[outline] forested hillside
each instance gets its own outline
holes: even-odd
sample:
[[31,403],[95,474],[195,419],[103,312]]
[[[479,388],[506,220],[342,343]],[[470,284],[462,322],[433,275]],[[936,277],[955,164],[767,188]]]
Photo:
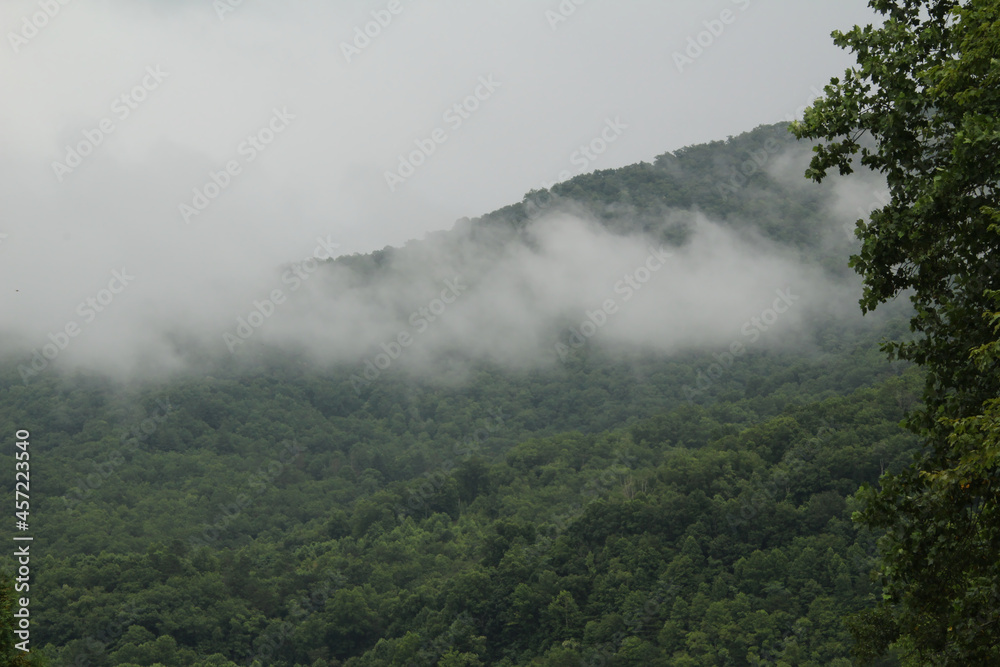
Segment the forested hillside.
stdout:
[[[845,619],[881,596],[870,576],[877,537],[851,522],[857,488],[910,463],[918,442],[898,424],[919,399],[922,376],[913,366],[885,361],[878,342],[907,336],[904,307],[878,318],[845,317],[833,308],[813,318],[794,344],[749,347],[738,355],[694,346],[668,355],[642,346],[573,345],[559,364],[513,367],[457,354],[418,374],[393,366],[375,382],[357,382],[359,364],[316,364],[304,353],[258,345],[249,354],[205,358],[198,372],[156,382],[125,382],[88,371],[48,372],[24,383],[14,360],[0,374],[0,422],[5,433],[31,427],[36,536],[32,610],[36,641],[51,665],[137,666],[514,665],[850,665],[852,642]],[[671,248],[683,248],[695,214],[779,245],[798,260],[820,267],[830,281],[851,284],[846,262],[853,246],[835,209],[838,191],[785,179],[785,170],[801,174],[805,152],[782,124],[660,156],[653,162],[580,176],[438,235],[457,252],[482,245],[496,254],[553,210],[584,213],[615,234],[645,234]],[[369,282],[401,257],[420,257],[424,241],[325,264]],[[13,454],[5,449],[0,460],[13,470]]]

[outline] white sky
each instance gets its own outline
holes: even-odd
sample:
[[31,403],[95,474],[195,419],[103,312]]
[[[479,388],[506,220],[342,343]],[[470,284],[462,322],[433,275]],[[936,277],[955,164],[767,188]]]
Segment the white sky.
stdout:
[[[159,324],[130,324],[133,339],[202,311],[228,323],[245,310],[249,297],[269,288],[276,265],[312,255],[319,236],[339,245],[340,253],[365,252],[413,239],[520,200],[526,191],[575,173],[628,165],[687,145],[720,139],[790,117],[853,60],[833,45],[828,33],[875,19],[863,0],[684,0],[633,2],[399,0],[344,2],[238,0],[62,0],[5,0],[0,6],[0,292],[0,337],[20,336],[30,348],[81,316],[78,304],[107,286],[115,269],[137,276],[113,308],[99,319],[104,343],[114,348],[119,316],[142,309]],[[407,179],[390,191],[384,174],[429,137],[446,138]],[[232,161],[234,175],[216,176],[226,187],[187,223],[179,209]],[[342,49],[374,16],[388,22],[349,63]],[[461,124],[447,110],[478,90],[483,99]],[[576,151],[602,134],[616,140],[585,162]],[[700,36],[703,51],[680,72],[674,58]],[[279,131],[259,153],[242,143],[270,125]],[[87,135],[98,145],[75,166],[68,147],[88,149]],[[479,83],[484,78],[499,85],[490,92]],[[295,117],[278,122],[274,109]],[[566,20],[552,24],[561,7]],[[159,83],[147,73],[164,72]]]
[[[852,61],[831,43],[830,31],[873,19],[862,0],[745,0],[561,3],[576,9],[553,29],[545,12],[559,12],[560,2],[399,1],[400,11],[350,64],[339,46],[388,2],[272,2],[245,0],[221,19],[213,2],[71,1],[15,53],[8,33],[23,30],[22,18],[41,11],[38,1],[4,0],[0,12],[5,38],[0,50],[0,162],[21,184],[5,196],[35,195],[63,200],[92,199],[124,178],[139,177],[165,199],[166,208],[140,205],[136,226],[184,225],[176,207],[231,157],[242,140],[265,125],[275,107],[287,107],[296,119],[187,230],[197,244],[198,228],[210,225],[256,236],[267,255],[299,257],[317,233],[331,234],[346,252],[364,252],[406,240],[519,200],[526,191],[581,167],[570,159],[579,146],[597,137],[607,119],[619,118],[628,129],[584,171],[627,165],[687,145],[718,139],[785,118]],[[60,185],[50,164],[109,115],[117,130]],[[404,183],[390,193],[383,174],[439,126],[449,139]],[[158,66],[169,75],[125,120],[111,115],[110,102],[141,82],[147,65]],[[445,109],[475,91],[478,77],[491,75],[502,85],[454,130],[442,117]],[[673,57],[726,9],[733,17],[699,58],[679,72]],[[102,235],[108,223],[99,200],[71,222],[82,233]],[[7,214],[0,229],[17,225]]]

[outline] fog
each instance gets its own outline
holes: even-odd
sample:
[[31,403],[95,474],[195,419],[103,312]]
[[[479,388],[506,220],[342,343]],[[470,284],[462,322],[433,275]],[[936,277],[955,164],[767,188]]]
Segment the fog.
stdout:
[[23,352],[22,367],[44,371],[49,356],[55,368],[87,366],[125,375],[191,370],[194,354],[245,359],[271,347],[298,351],[319,364],[346,364],[372,381],[391,366],[427,372],[446,359],[476,359],[516,366],[552,366],[584,344],[673,352],[692,349],[762,348],[793,344],[819,315],[857,316],[857,284],[800,261],[797,251],[686,210],[664,215],[662,230],[685,230],[687,239],[679,245],[666,244],[648,235],[616,235],[581,211],[555,211],[539,216],[516,235],[508,226],[459,225],[455,230],[384,253],[381,266],[324,261],[328,239],[317,238],[311,256],[256,274],[241,285],[207,281],[205,273],[191,272],[179,288],[165,262],[158,273],[149,265],[120,265],[97,277],[95,289],[76,291],[78,303],[65,302],[71,318],[40,327],[44,314],[22,305],[21,343],[33,343],[33,361]]
[[[570,346],[610,299],[616,308],[587,340],[606,345],[642,345],[665,351],[744,340],[743,325],[772,306],[777,289],[800,295],[760,344],[796,327],[823,303],[852,304],[850,286],[837,285],[786,250],[684,211],[663,224],[693,224],[690,241],[664,258],[653,239],[612,236],[578,210],[537,219],[523,238],[495,245],[432,237],[392,256],[388,269],[369,281],[343,267],[289,275],[291,262],[400,245],[518,200],[526,191],[585,172],[630,164],[687,145],[717,139],[798,114],[828,79],[849,66],[849,56],[830,44],[829,31],[872,20],[864,2],[751,2],[602,3],[314,2],[17,2],[0,7],[7,45],[0,52],[0,199],[0,352],[25,365],[48,344],[55,369],[85,365],[123,374],[188,368],[190,352],[237,356],[260,344],[301,349],[319,361],[362,365],[403,333],[413,336],[398,362],[412,365],[449,353],[516,363],[558,363],[558,342]],[[424,330],[410,320],[414,309],[430,306],[456,277],[466,286]],[[845,221],[873,198],[862,184],[840,201]],[[615,287],[645,265],[650,277],[638,288]],[[597,156],[578,150],[601,135],[608,149]],[[689,46],[704,31],[714,32],[700,50]],[[275,289],[286,299],[265,312]]]

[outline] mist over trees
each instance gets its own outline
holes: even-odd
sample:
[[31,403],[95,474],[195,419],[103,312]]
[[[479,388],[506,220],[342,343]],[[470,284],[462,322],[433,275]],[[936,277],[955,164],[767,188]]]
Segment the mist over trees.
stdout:
[[[343,255],[332,236],[318,236],[311,256],[278,265],[247,265],[225,280],[226,263],[193,295],[194,278],[147,282],[146,300],[132,297],[136,266],[115,267],[58,330],[45,317],[54,303],[24,299],[0,327],[0,429],[26,441],[0,452],[7,471],[31,471],[31,543],[0,556],[0,665],[100,667],[664,666],[1000,665],[997,467],[1000,454],[1000,298],[998,193],[1000,0],[871,0],[884,24],[834,32],[834,43],[855,55],[858,63],[828,85],[800,119],[678,149],[632,165],[583,173],[527,192],[521,200],[398,246]],[[709,67],[727,32],[753,20],[748,1],[704,24],[712,39],[680,71]],[[371,14],[380,29],[399,28],[414,12],[394,2]],[[379,56],[371,40],[341,53],[360,65]],[[514,86],[491,75],[478,82],[498,102]],[[391,192],[413,186],[414,164],[390,178]],[[416,142],[425,160],[445,142],[432,132]],[[624,142],[630,126],[616,118],[606,128]]]
[[[994,0],[962,3],[948,0],[931,2],[876,2],[871,4],[888,19],[882,28],[834,33],[836,43],[858,54],[858,67],[827,87],[827,96],[816,103],[793,129],[798,137],[822,138],[806,174],[821,182],[831,168],[850,174],[853,161],[885,176],[892,198],[857,229],[863,247],[850,261],[865,281],[861,307],[868,311],[907,292],[915,310],[909,327],[918,335],[907,341],[890,341],[883,346],[893,358],[915,362],[927,370],[921,408],[908,415],[908,427],[923,438],[923,446],[916,463],[901,474],[883,479],[879,491],[868,490],[860,518],[874,529],[885,530],[880,568],[886,599],[856,624],[864,655],[882,655],[893,641],[922,664],[991,664],[1000,660],[1000,574],[996,558],[1000,537],[994,523],[997,510],[997,403],[1000,387],[996,358],[1000,301],[998,183],[998,129],[996,113],[1000,99],[998,63],[1000,4]],[[858,144],[862,133],[872,137],[875,147]]]
[[[578,664],[605,661],[616,664],[849,664],[852,642],[842,616],[870,607],[880,590],[870,581],[875,535],[849,521],[858,487],[906,466],[916,440],[895,428],[919,392],[919,373],[883,359],[876,341],[905,334],[905,309],[870,321],[848,315],[842,302],[851,278],[834,260],[851,247],[837,188],[804,188],[785,179],[783,159],[804,166],[807,155],[782,123],[706,146],[689,147],[644,164],[581,176],[423,242],[322,263],[313,278],[349,272],[358,285],[379,285],[383,274],[421,277],[446,247],[489,277],[489,260],[547,248],[546,236],[597,240],[637,258],[628,270],[665,263],[641,284],[649,295],[661,277],[677,294],[705,292],[669,269],[670,262],[707,262],[721,253],[744,269],[732,272],[735,295],[754,294],[720,329],[700,342],[676,337],[669,354],[655,336],[684,328],[709,334],[712,327],[679,320],[663,328],[611,327],[628,313],[624,294],[602,328],[580,326],[614,291],[621,274],[602,277],[593,297],[558,319],[523,362],[420,348],[420,336],[372,380],[358,383],[364,362],[316,364],[313,352],[251,340],[242,354],[207,356],[200,373],[143,382],[49,369],[25,384],[13,362],[3,372],[4,424],[45,422],[56,436],[34,447],[48,468],[37,489],[47,557],[34,585],[47,592],[33,612],[43,652],[53,664],[184,665]],[[768,262],[786,267],[817,266],[808,283],[792,280],[785,304],[774,294],[790,285],[779,272],[747,288]],[[400,306],[405,315],[440,297],[439,290]],[[372,343],[367,359],[395,351]]]

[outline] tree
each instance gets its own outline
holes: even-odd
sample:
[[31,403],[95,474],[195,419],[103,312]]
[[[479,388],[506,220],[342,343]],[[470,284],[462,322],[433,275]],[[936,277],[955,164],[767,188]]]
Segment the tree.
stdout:
[[908,470],[884,477],[880,491],[866,490],[866,508],[855,518],[886,533],[880,544],[880,572],[885,598],[878,609],[853,621],[860,655],[881,655],[893,641],[921,664],[1000,664],[1000,544],[995,526],[998,503],[996,447],[983,446],[990,437],[996,442],[996,399],[1000,394],[994,318],[1000,284],[1000,236],[998,194],[1000,184],[1000,0],[870,0],[870,6],[885,17],[884,25],[832,33],[836,44],[857,53],[858,66],[832,82],[792,131],[800,138],[821,139],[805,176],[821,181],[832,167],[851,174],[854,160],[884,176],[891,194],[889,203],[856,225],[862,247],[850,263],[865,280],[861,306],[865,313],[907,291],[916,310],[910,322],[914,340],[884,344],[889,356],[921,364],[926,371],[923,406],[908,417],[908,426],[922,436],[926,446]]
[[583,617],[571,593],[563,590],[550,602],[545,611],[544,617],[553,636],[569,639],[574,636],[578,627],[582,625]]
[[45,664],[43,660],[39,659],[34,650],[30,652],[24,652],[14,646],[18,640],[13,631],[18,627],[17,620],[14,616],[14,609],[16,597],[13,582],[6,574],[0,574],[0,664],[12,667],[27,667]]

